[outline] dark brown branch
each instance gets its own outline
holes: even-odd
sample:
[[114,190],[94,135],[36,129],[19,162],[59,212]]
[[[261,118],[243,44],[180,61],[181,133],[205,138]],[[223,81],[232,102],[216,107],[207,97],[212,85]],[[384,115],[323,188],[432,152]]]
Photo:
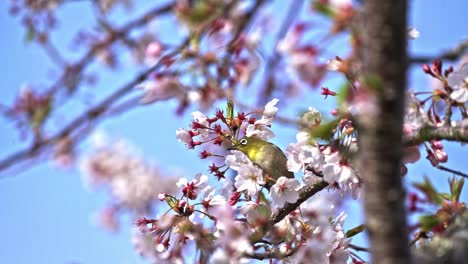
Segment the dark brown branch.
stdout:
[[279,222],[290,213],[296,209],[305,201],[321,190],[328,186],[328,183],[324,181],[321,181],[312,186],[306,186],[299,190],[299,199],[294,203],[286,203],[284,207],[278,209],[273,212],[270,222],[271,226]]
[[440,170],[452,173],[455,175],[457,175],[463,177],[468,178],[468,174],[464,173],[463,172],[452,169],[449,168],[442,165],[437,165],[436,168],[440,169]]
[[434,59],[438,59],[450,61],[455,61],[459,59],[465,52],[468,48],[468,40],[467,40],[460,42],[457,46],[452,49],[443,52],[437,56],[413,56],[410,60],[411,63],[416,64],[429,63],[433,61]]
[[357,251],[369,252],[369,249],[364,247],[358,246],[353,244],[349,244],[348,247],[349,248],[350,248]]
[[426,141],[435,140],[442,140],[462,142],[468,142],[468,127],[464,127],[460,126],[455,127],[444,126],[442,127],[426,127],[421,129],[417,132],[413,134],[408,135],[404,137],[404,145],[417,145],[422,143]]
[[254,259],[262,260],[267,259],[275,259],[279,260],[284,259],[293,255],[294,255],[298,248],[296,247],[295,247],[291,249],[286,253],[282,253],[277,250],[276,250],[273,252],[255,252],[251,254],[245,254],[245,256]]

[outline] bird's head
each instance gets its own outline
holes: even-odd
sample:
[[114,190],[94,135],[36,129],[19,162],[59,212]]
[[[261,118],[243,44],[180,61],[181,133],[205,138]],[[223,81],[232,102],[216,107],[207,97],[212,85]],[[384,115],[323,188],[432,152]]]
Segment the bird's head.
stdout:
[[234,143],[228,150],[238,150],[242,152],[250,157],[250,153],[251,154],[257,150],[263,145],[261,144],[267,144],[266,142],[260,139],[253,137],[244,137],[239,140],[235,142]]

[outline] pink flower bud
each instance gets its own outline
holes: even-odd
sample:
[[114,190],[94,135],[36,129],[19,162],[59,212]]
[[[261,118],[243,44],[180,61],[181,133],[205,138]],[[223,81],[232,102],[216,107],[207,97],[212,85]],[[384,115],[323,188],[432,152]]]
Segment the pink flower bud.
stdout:
[[431,75],[432,77],[436,77],[434,73],[433,73],[431,69],[427,64],[423,64],[422,67],[424,72],[427,74]]
[[448,157],[447,153],[443,150],[441,149],[435,149],[434,154],[434,155],[438,162],[445,163],[446,161],[447,163]]
[[146,49],[146,55],[150,57],[157,57],[162,54],[163,48],[163,47],[160,42],[156,41],[154,41],[149,44]]
[[161,201],[165,200],[165,199],[167,196],[167,194],[163,193],[159,193],[158,195],[158,199]]
[[433,73],[438,76],[441,75],[442,71],[442,61],[438,59],[437,59],[433,61],[431,67]]
[[435,149],[441,149],[441,150],[443,149],[443,145],[441,141],[437,140],[434,140],[430,142],[432,148]]
[[447,77],[448,77],[448,75],[452,73],[454,71],[453,66],[451,66],[444,71],[444,76]]
[[324,95],[325,95],[325,100],[329,95],[331,96],[335,96],[336,94],[336,92],[330,90],[326,87],[322,87],[321,90],[321,94]]

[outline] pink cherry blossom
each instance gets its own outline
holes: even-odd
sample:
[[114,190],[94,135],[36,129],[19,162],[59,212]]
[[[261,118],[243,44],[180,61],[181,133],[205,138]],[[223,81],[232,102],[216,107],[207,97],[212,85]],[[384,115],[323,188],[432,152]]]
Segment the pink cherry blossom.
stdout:
[[294,179],[290,179],[286,177],[281,176],[271,188],[270,193],[272,200],[278,207],[282,207],[286,202],[291,203],[296,202],[299,197],[298,189],[300,188],[300,184],[298,180]]

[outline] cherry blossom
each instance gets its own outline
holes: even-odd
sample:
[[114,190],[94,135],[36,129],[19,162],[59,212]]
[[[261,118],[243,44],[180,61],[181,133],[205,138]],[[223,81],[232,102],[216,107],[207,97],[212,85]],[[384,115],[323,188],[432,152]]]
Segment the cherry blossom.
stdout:
[[347,217],[343,214],[341,214],[330,223],[318,226],[313,229],[310,235],[310,239],[304,243],[297,253],[292,258],[302,264],[301,260],[307,259],[309,263],[346,263],[349,257],[349,253],[347,247],[350,241],[346,236],[342,228],[343,221]]
[[90,187],[96,187],[102,185],[107,185],[116,201],[119,205],[138,212],[147,212],[153,202],[157,200],[156,194],[161,192],[168,193],[174,193],[174,188],[175,178],[163,176],[155,167],[147,164],[132,150],[132,146],[122,140],[108,145],[102,146],[98,148],[93,152],[82,157],[80,167],[83,174],[83,180],[86,185]]
[[146,48],[146,51],[145,51],[147,63],[150,64],[154,63],[157,57],[158,57],[162,54],[163,50],[164,49],[162,44],[158,41],[154,41],[150,43],[149,43]]
[[266,104],[261,119],[257,120],[254,124],[249,124],[246,129],[246,136],[250,137],[254,136],[266,141],[274,137],[274,134],[269,127],[272,123],[278,109],[276,105],[280,100],[275,98]]
[[410,91],[407,96],[406,101],[405,123],[404,123],[408,132],[416,131],[417,130],[424,126],[428,121],[427,115],[422,107],[420,102],[417,98],[414,93]]
[[299,132],[296,136],[298,143],[293,143],[289,145],[286,149],[285,153],[288,158],[287,164],[288,170],[293,172],[297,172],[302,168],[304,172],[307,168],[311,168],[320,172],[324,163],[324,157],[320,150],[316,146],[310,145],[308,141],[310,138],[307,133],[303,132]]
[[453,90],[451,94],[450,95],[451,99],[452,99],[459,103],[466,103],[468,100],[468,64],[464,64],[458,71],[451,74],[449,76],[447,80],[448,84]]
[[298,189],[300,188],[300,182],[295,179],[288,179],[287,177],[281,176],[271,188],[270,191],[270,195],[272,199],[273,203],[275,203],[278,207],[282,207],[286,202],[291,203],[296,202],[299,197]]
[[183,97],[185,93],[185,87],[178,79],[170,77],[160,77],[153,80],[148,80],[136,87],[144,91],[144,94],[141,100],[142,104],[149,104],[159,100],[165,100],[173,98],[179,98],[179,99]]
[[[326,162],[323,168],[324,180],[332,184],[335,183],[339,184],[343,191],[350,190],[357,190],[360,186],[360,181],[355,171],[348,162],[342,160],[339,152],[333,152],[329,154],[325,157]],[[354,193],[355,198],[359,193]]]
[[216,190],[212,187],[211,186],[207,186],[204,191],[204,195],[202,200],[202,204],[206,210],[207,211],[216,206],[225,205],[227,204],[226,198],[223,196],[219,194],[215,195]]
[[190,133],[191,131],[181,128],[179,128],[176,132],[176,138],[177,138],[179,142],[185,143],[187,146],[190,142],[194,141],[192,139],[192,133]]
[[200,133],[202,137],[207,137],[209,133],[208,127],[209,129],[210,124],[206,115],[198,111],[194,112],[192,114],[194,121],[193,126],[194,124],[194,129],[196,129]]
[[180,178],[176,185],[183,188],[183,192],[186,197],[193,200],[197,198],[198,194],[202,192],[203,190],[207,185],[208,180],[208,176],[201,173],[198,173],[193,180],[190,181],[185,178]]
[[417,29],[413,27],[409,27],[407,30],[407,34],[409,39],[413,40],[418,38],[420,37],[420,33]]
[[215,240],[220,252],[216,252],[212,257],[213,260],[220,261],[216,263],[223,263],[226,258],[222,256],[228,256],[229,263],[239,263],[243,258],[244,253],[253,253],[253,248],[250,243],[248,237],[248,232],[245,232],[245,227],[242,223],[235,221],[233,208],[227,205],[217,207],[214,214],[219,216],[216,223],[216,232],[213,234],[219,239]]
[[336,59],[331,59],[327,61],[327,70],[332,71],[338,71],[340,70],[343,63],[342,60],[335,58]]
[[251,195],[255,195],[260,189],[260,185],[266,184],[263,175],[263,171],[257,166],[253,164],[243,165],[237,172],[239,172],[235,178],[234,184],[238,191],[246,191],[247,194]]
[[236,171],[239,171],[242,167],[252,165],[252,163],[248,157],[248,156],[243,153],[243,152],[236,150],[231,150],[231,155],[226,156],[226,165],[232,169]]

